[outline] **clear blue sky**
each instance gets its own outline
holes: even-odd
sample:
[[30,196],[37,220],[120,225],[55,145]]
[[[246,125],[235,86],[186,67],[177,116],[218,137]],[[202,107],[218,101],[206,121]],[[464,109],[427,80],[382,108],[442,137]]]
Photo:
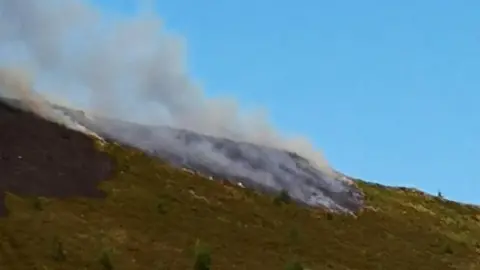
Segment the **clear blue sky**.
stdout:
[[[416,187],[432,193],[441,190],[448,198],[480,204],[480,105],[480,1],[446,0],[360,1],[356,0],[342,1],[305,0],[301,1],[271,0],[212,0],[208,1],[160,0],[157,11],[165,21],[167,28],[185,36],[187,43],[190,73],[201,82],[207,94],[236,96],[244,107],[261,106],[267,108],[274,123],[284,132],[305,134],[321,149],[334,167],[353,176],[390,185],[404,185]],[[107,9],[131,13],[135,1],[94,0]]]

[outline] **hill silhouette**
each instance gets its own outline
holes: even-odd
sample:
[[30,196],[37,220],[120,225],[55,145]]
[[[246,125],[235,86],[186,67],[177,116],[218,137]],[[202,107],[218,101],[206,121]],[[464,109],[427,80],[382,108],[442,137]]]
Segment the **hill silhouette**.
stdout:
[[0,149],[1,191],[6,193],[3,216],[0,220],[0,264],[2,268],[15,270],[42,269],[76,270],[81,269],[179,269],[197,269],[199,255],[195,248],[199,246],[207,247],[202,256],[211,258],[211,269],[301,269],[288,267],[302,266],[306,269],[368,270],[373,269],[403,270],[407,269],[426,270],[480,269],[480,209],[476,206],[457,203],[413,189],[390,187],[354,180],[365,195],[365,206],[355,215],[335,214],[318,207],[303,207],[289,202],[288,197],[265,195],[225,182],[210,181],[204,176],[180,169],[141,151],[112,142],[101,142],[94,138],[42,119],[32,114],[0,103]]

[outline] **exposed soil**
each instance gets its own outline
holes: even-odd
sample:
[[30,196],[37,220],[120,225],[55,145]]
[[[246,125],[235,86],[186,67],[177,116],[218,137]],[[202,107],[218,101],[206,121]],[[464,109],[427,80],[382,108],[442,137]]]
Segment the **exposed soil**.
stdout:
[[106,195],[97,188],[100,181],[108,179],[113,169],[113,162],[108,155],[97,150],[91,138],[84,134],[73,131],[54,123],[42,119],[32,114],[11,107],[0,102],[0,216],[4,216],[8,213],[4,201],[5,192],[10,192],[18,195],[29,196],[37,196],[63,198],[70,197],[89,197],[100,198]]

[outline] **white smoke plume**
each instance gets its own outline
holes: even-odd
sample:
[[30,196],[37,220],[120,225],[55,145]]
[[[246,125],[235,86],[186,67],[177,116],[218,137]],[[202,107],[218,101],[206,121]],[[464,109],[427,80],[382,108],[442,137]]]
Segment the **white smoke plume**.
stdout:
[[59,111],[52,108],[51,103],[41,95],[32,90],[32,86],[31,79],[25,71],[10,69],[0,69],[0,97],[15,100],[20,100],[22,104],[21,108],[32,112],[39,116],[56,123],[63,125],[68,128],[84,133],[102,140],[99,136],[78,123],[77,123],[67,116]]
[[[165,31],[161,19],[151,13],[122,18],[107,16],[96,6],[85,0],[0,0],[0,64],[3,68],[0,72],[0,81],[5,87],[1,89],[17,89],[23,93],[33,93],[23,90],[32,87],[41,92],[47,89],[66,99],[74,99],[80,96],[89,96],[88,108],[91,112],[128,120],[140,119],[144,122],[159,125],[168,125],[201,133],[292,151],[310,160],[324,171],[331,171],[320,151],[315,150],[306,138],[285,138],[278,133],[263,115],[255,113],[247,114],[240,113],[237,104],[231,100],[206,98],[202,91],[189,76],[185,63],[185,54],[182,39]],[[6,70],[12,69],[25,69],[33,76],[20,84],[21,78]],[[21,94],[22,98],[29,98]]]

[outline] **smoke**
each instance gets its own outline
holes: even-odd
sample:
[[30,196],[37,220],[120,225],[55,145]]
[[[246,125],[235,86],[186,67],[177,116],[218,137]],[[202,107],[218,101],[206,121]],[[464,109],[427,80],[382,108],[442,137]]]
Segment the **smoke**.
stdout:
[[[88,100],[86,109],[94,113],[129,120],[137,120],[157,125],[164,125],[191,130],[200,133],[292,151],[308,159],[325,171],[331,171],[322,154],[314,149],[306,138],[285,138],[278,133],[263,114],[255,112],[245,114],[240,112],[234,100],[207,98],[189,75],[186,66],[183,39],[164,30],[161,19],[150,13],[141,13],[127,18],[108,16],[89,2],[80,0],[0,0],[0,64],[4,69],[0,71],[0,83],[9,86],[0,88],[17,89],[23,99],[29,100],[28,95],[34,92],[24,90],[33,87],[40,91],[50,91],[63,98],[72,100],[84,98]],[[29,78],[18,77],[19,73],[5,72],[13,68],[27,71],[33,75]]]

